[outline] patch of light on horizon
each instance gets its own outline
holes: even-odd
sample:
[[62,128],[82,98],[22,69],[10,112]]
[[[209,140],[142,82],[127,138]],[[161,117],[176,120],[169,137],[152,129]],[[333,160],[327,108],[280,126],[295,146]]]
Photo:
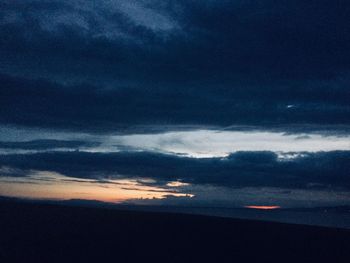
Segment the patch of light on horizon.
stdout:
[[195,194],[180,192],[175,186],[164,188],[166,187],[145,185],[144,182],[149,182],[153,180],[147,178],[133,179],[129,178],[117,179],[93,179],[69,177],[59,173],[51,171],[45,171],[31,170],[25,175],[16,177],[10,176],[12,173],[21,172],[9,167],[0,167],[0,195],[7,196],[38,199],[52,199],[62,200],[77,199],[96,200],[108,202],[114,202],[118,203],[136,199],[165,199],[170,196],[175,197],[193,198]]

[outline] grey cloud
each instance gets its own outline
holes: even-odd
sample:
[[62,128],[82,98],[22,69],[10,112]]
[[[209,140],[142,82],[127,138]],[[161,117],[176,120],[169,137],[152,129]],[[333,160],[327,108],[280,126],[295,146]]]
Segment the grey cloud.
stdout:
[[91,147],[99,145],[99,143],[90,142],[84,141],[75,141],[55,140],[34,140],[30,141],[24,141],[20,142],[16,141],[17,142],[11,141],[0,141],[0,149],[13,149],[34,150],[39,150],[63,148],[69,148],[74,149],[74,148],[78,149],[80,147]]
[[0,165],[23,170],[37,170],[52,171],[76,178],[154,178],[157,183],[164,184],[170,181],[179,180],[196,185],[201,184],[216,185],[230,187],[264,187],[299,188],[308,189],[312,188],[331,189],[350,189],[349,170],[350,159],[348,150],[331,152],[309,153],[302,157],[293,159],[289,161],[279,161],[277,155],[271,152],[240,152],[232,154],[227,158],[214,158],[198,159],[143,152],[125,152],[104,154],[100,153],[62,152],[19,155],[2,155],[0,161]]

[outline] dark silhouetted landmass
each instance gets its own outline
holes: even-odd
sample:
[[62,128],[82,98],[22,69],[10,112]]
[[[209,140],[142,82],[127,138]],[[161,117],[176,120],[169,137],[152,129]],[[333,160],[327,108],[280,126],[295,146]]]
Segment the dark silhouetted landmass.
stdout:
[[85,262],[93,260],[97,262],[272,262],[349,262],[350,254],[350,231],[342,229],[286,224],[203,216],[167,213],[132,211],[126,211],[114,209],[58,205],[30,202],[24,202],[2,199],[0,203],[0,262]]

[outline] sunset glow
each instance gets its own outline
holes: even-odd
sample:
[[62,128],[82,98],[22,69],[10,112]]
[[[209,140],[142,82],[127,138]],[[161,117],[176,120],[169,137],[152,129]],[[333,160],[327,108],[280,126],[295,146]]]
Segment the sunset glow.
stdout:
[[142,199],[163,199],[169,196],[180,197],[193,197],[193,195],[185,193],[181,193],[173,189],[169,188],[165,189],[160,187],[144,185],[139,180],[131,179],[112,179],[106,180],[84,179],[72,179],[61,174],[47,171],[33,171],[32,174],[24,178],[11,178],[4,176],[0,177],[0,194],[6,196],[10,196],[26,198],[41,199],[48,199],[65,200],[74,199],[97,200],[107,202],[113,202],[118,203],[131,200]]
[[268,210],[278,209],[282,207],[275,205],[277,206],[262,206],[252,205],[250,206],[245,206],[245,208],[253,209]]

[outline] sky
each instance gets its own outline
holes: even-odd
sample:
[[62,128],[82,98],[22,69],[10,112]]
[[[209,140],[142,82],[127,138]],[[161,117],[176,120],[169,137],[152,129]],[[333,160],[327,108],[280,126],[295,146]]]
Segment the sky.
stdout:
[[233,1],[155,0],[49,0],[0,0],[0,195],[23,198],[60,200],[81,199],[133,204],[232,207],[270,206],[288,208],[350,205],[350,26],[349,22],[350,2],[345,0],[278,1],[238,0]]

